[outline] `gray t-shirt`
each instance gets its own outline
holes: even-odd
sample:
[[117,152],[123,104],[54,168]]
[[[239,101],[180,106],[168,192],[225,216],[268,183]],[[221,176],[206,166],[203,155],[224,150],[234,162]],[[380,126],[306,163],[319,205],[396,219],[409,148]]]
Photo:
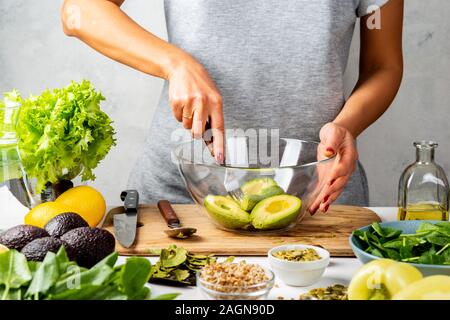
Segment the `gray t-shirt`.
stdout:
[[[169,41],[191,54],[206,68],[220,90],[223,98],[226,128],[237,128],[241,129],[256,128],[279,129],[282,137],[318,141],[321,127],[335,118],[344,104],[343,77],[347,62],[352,37],[357,17],[367,14],[369,5],[382,5],[389,0],[173,0],[165,0],[165,9]],[[142,153],[135,165],[129,180],[129,187],[138,189],[144,202],[153,202],[164,198],[176,203],[184,203],[192,201],[186,190],[176,167],[170,160],[170,138],[173,131],[180,128],[180,124],[174,119],[168,100],[168,84],[165,83],[159,104]],[[366,177],[360,164],[337,202],[358,205],[368,205],[368,191]]]

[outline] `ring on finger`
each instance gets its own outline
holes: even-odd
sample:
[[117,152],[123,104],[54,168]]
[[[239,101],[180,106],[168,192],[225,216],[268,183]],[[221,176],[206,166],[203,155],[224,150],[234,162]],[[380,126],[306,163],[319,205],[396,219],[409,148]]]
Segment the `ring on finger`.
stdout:
[[188,119],[189,120],[193,118],[193,109],[189,107],[185,106],[182,109],[183,113],[182,111],[182,118]]
[[192,119],[193,115],[192,117],[192,114],[183,114],[182,117],[186,119],[190,119],[188,120]]

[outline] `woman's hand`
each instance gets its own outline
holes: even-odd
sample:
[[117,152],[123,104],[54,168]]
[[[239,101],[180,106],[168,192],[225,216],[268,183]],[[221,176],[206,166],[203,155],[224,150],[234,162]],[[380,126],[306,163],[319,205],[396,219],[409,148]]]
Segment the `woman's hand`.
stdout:
[[224,124],[222,108],[222,97],[214,83],[205,69],[193,58],[189,56],[184,58],[182,63],[169,72],[168,78],[169,82],[169,98],[174,116],[178,121],[183,123],[184,128],[191,130],[192,137],[197,139],[202,138],[205,132],[206,121],[210,121],[213,140],[213,153],[217,162],[223,163],[224,159],[223,141],[224,129]]
[[336,154],[336,159],[329,172],[320,175],[327,179],[323,188],[320,194],[309,208],[310,213],[313,214],[319,209],[323,212],[327,212],[329,207],[339,196],[342,192],[351,175],[355,170],[358,158],[355,140],[351,133],[345,128],[334,123],[328,123],[320,130],[319,160]]

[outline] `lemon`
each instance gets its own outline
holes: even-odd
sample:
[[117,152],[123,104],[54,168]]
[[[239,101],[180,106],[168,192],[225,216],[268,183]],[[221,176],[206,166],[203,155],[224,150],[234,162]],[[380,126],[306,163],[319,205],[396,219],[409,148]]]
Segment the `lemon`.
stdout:
[[0,244],[0,254],[6,252],[10,250],[5,246]]
[[49,220],[58,215],[62,213],[69,212],[73,212],[78,213],[72,208],[62,203],[52,202],[46,202],[38,205],[29,211],[27,215],[25,216],[24,223],[42,228],[46,225]]
[[79,186],[70,189],[65,192],[58,197],[55,202],[61,204],[63,204],[72,208],[74,212],[79,214],[82,218],[88,222],[89,226],[94,227],[98,225],[101,221],[105,213],[106,209],[106,205],[105,200],[101,193],[95,189],[91,187],[87,186]]

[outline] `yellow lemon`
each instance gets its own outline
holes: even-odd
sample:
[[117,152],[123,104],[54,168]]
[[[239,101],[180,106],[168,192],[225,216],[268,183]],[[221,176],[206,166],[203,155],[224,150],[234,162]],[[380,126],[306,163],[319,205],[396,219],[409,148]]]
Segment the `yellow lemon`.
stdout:
[[80,186],[69,189],[58,197],[55,202],[66,205],[73,208],[73,212],[75,212],[82,216],[88,223],[92,227],[97,226],[101,221],[105,213],[106,209],[106,205],[105,200],[100,192],[93,188],[88,186]]
[[6,252],[10,250],[5,246],[0,244],[0,254]]
[[24,222],[26,224],[33,225],[42,228],[46,225],[49,220],[58,215],[62,213],[68,212],[72,212],[79,213],[72,208],[62,203],[52,202],[46,202],[38,205],[29,211],[25,217]]

